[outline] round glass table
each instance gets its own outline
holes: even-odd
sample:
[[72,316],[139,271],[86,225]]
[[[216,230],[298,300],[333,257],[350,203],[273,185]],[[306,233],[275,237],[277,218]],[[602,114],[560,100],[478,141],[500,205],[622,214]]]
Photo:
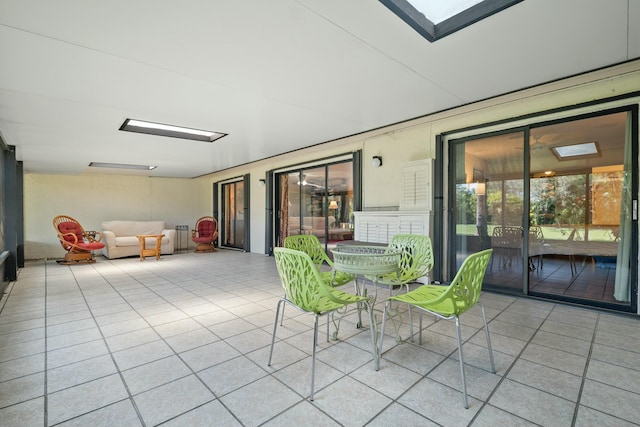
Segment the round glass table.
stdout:
[[[364,296],[367,296],[367,291],[364,285],[364,278],[369,278],[373,283],[374,292],[370,299],[370,304],[372,311],[377,298],[377,282],[378,276],[393,273],[399,271],[400,251],[389,251],[387,247],[379,246],[343,245],[330,250],[332,251],[334,264],[333,267],[334,272],[339,271],[355,275],[355,282],[356,294]],[[362,327],[361,312],[362,306],[358,304],[358,319],[357,328]],[[336,331],[333,338],[337,337],[339,326],[340,325],[334,321]],[[377,330],[377,325],[375,324],[370,326]]]

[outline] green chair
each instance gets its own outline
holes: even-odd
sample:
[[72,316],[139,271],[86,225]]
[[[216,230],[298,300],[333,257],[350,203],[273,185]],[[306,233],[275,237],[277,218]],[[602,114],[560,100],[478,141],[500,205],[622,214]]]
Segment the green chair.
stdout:
[[[468,404],[459,316],[467,311],[477,304],[481,307],[485,330],[492,373],[496,373],[489,333],[484,307],[478,300],[480,295],[483,280],[493,249],[488,249],[472,254],[466,258],[450,285],[424,285],[408,293],[391,297],[385,306],[383,317],[379,347],[381,352],[383,343],[385,324],[391,301],[406,302],[410,308],[414,306],[425,312],[432,314],[439,318],[447,320],[455,320],[456,325],[458,349],[463,395],[464,408],[468,408]],[[422,335],[422,325],[420,325],[420,335]]]
[[372,353],[374,357],[374,366],[377,371],[379,367],[379,356],[376,343],[375,325],[372,310],[368,297],[359,296],[347,293],[326,285],[310,257],[303,252],[285,248],[275,247],[274,254],[279,275],[285,292],[285,297],[278,300],[268,365],[271,366],[272,357],[278,322],[280,308],[286,303],[304,312],[314,315],[314,326],[312,355],[311,388],[310,400],[312,401],[314,396],[314,388],[316,353],[318,338],[318,318],[323,315],[332,313],[339,309],[352,304],[365,304],[369,315],[372,344]]
[[[350,274],[333,270],[333,261],[329,258],[317,236],[311,234],[309,235],[295,235],[286,237],[284,241],[284,247],[290,249],[297,250],[305,253],[309,256],[316,267],[324,283],[329,286],[336,287],[341,286],[354,280],[355,276]],[[321,271],[321,267],[325,263],[334,271]],[[284,307],[281,316],[281,321],[280,325],[282,326],[284,318]],[[329,323],[327,323],[327,337],[329,337]]]
[[284,241],[284,247],[290,249],[301,251],[307,254],[315,265],[319,272],[321,277],[326,284],[334,287],[341,286],[354,280],[354,275],[337,271],[335,273],[332,271],[320,271],[320,267],[325,263],[330,267],[333,267],[333,261],[329,258],[317,236],[313,235],[296,235],[286,237]]
[[[399,270],[398,273],[393,273],[377,277],[376,284],[381,285],[387,285],[389,288],[389,296],[391,296],[394,287],[405,287],[409,293],[409,284],[415,282],[419,279],[427,275],[433,268],[434,260],[431,239],[427,235],[404,234],[396,234],[392,238],[388,246],[387,251],[395,251],[400,252]],[[412,324],[412,314],[411,307],[409,307],[409,323]],[[413,332],[410,337],[413,342]],[[399,335],[396,339],[400,340]]]
[[377,285],[389,285],[390,292],[395,287],[405,287],[409,292],[409,284],[415,282],[422,277],[426,276],[433,268],[434,260],[432,246],[430,238],[426,235],[404,234],[397,234],[392,237],[388,247],[387,251],[401,252],[398,273],[393,273],[377,277]]

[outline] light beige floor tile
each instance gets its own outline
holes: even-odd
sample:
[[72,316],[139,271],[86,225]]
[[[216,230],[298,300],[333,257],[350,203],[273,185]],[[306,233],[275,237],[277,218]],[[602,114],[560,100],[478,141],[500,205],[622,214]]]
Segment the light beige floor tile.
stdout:
[[522,354],[521,359],[528,360],[543,365],[561,370],[571,374],[581,376],[584,374],[587,358],[563,351],[532,343],[530,343]]
[[193,374],[134,396],[136,404],[144,420],[146,425],[156,425],[192,410],[202,405],[215,399],[213,395]]
[[44,409],[45,405],[45,401],[44,397],[40,397],[0,409],[0,424],[4,427],[42,427],[45,423]]
[[528,386],[506,379],[499,386],[497,390],[489,401],[489,403],[503,410],[535,423],[542,425],[555,426],[567,426],[571,425],[575,404],[565,399]]
[[312,427],[316,426],[320,427],[337,427],[341,425],[324,413],[319,410],[311,403],[307,401],[304,401],[285,411],[264,424],[265,427],[296,427],[307,426]]
[[474,427],[533,427],[538,425],[490,405],[486,405],[477,416],[472,425]]
[[117,364],[118,368],[122,371],[173,355],[174,353],[171,349],[165,342],[158,340],[133,347],[113,353],[113,356]]
[[218,341],[181,353],[180,356],[194,372],[197,372],[234,358],[239,356],[242,354],[236,350],[225,342],[221,341]]
[[244,356],[240,356],[207,369],[200,371],[197,375],[213,392],[216,396],[220,397],[257,380],[268,375],[266,371],[248,358]]
[[582,405],[579,405],[575,426],[587,426],[610,427],[629,427],[638,425],[598,411]]
[[210,427],[216,425],[227,427],[240,427],[241,425],[237,419],[217,400],[205,404],[178,416],[162,424],[162,427]]
[[[289,408],[302,401],[302,397],[297,394],[272,377],[267,376],[220,398],[221,402],[233,413],[234,413],[243,425],[251,427],[260,425],[276,416]],[[256,400],[256,396],[261,397]],[[251,401],[251,405],[246,403]]]
[[128,370],[122,371],[122,375],[131,394],[135,395],[186,376],[191,375],[191,371],[184,362],[183,362],[176,356],[170,356]]
[[122,426],[133,427],[142,426],[141,421],[130,400],[126,399],[107,406],[70,420],[57,425],[57,427],[86,427],[84,426],[101,427]]
[[437,425],[421,415],[403,406],[396,403],[393,403],[380,414],[375,417],[367,426],[370,427],[405,426],[413,426],[436,427]]
[[621,418],[629,422],[638,422],[638,409],[640,406],[640,395],[633,393],[614,387],[587,379],[585,381],[580,404],[616,417]]
[[176,353],[181,353],[220,340],[217,336],[205,328],[202,328],[191,331],[164,339]]
[[20,358],[11,360],[6,362],[0,362],[0,382],[1,382],[44,371],[45,367],[45,357],[44,353],[37,354]]
[[507,376],[510,380],[518,382],[558,396],[574,402],[577,400],[581,385],[582,377],[573,375],[553,368],[525,360],[520,359],[516,362]]
[[[330,411],[333,417],[341,424],[345,426],[361,426],[366,424],[376,414],[390,404],[392,400],[373,389],[349,377],[344,377],[319,392],[315,395],[313,404],[324,411]],[[377,373],[372,370],[371,374]]]
[[438,424],[443,425],[461,426],[468,425],[480,408],[482,403],[470,396],[468,400],[469,408],[465,409],[463,403],[463,397],[462,393],[438,382],[428,378],[424,378],[398,399],[398,403],[407,407]]
[[2,382],[0,384],[0,408],[2,408],[22,402],[40,397],[45,394],[44,385],[45,376],[44,372],[37,373]]
[[53,425],[90,412],[127,398],[128,396],[119,375],[115,374],[110,376],[59,391],[48,395],[48,424]]
[[[640,394],[640,370],[626,368],[596,360],[591,360],[588,369],[586,377],[590,379],[638,394]],[[640,355],[638,355],[638,361],[640,361]],[[640,365],[635,367],[640,369]]]
[[548,332],[540,330],[535,335],[531,342],[540,345],[553,348],[582,356],[587,356],[590,350],[591,342],[570,337],[563,335]]
[[47,370],[47,392],[52,393],[70,387],[114,374],[117,370],[109,354],[97,357]]

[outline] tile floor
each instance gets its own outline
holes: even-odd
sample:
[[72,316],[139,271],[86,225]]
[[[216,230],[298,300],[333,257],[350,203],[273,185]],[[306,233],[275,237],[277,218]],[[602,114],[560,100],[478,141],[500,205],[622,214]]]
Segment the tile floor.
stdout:
[[[100,256],[94,265],[62,266],[53,261],[29,261],[0,303],[0,426],[9,426],[373,426],[534,426],[619,426],[640,424],[640,319],[485,292],[481,298],[489,316],[497,373],[491,375],[479,309],[462,316],[470,408],[463,409],[453,323],[426,318],[422,347],[410,342],[397,344],[388,328],[379,372],[373,369],[368,327],[355,329],[353,315],[342,322],[339,340],[319,344],[315,401],[308,401],[312,318],[289,308],[277,338],[272,366],[267,366],[276,303],[282,293],[273,258],[261,255],[221,250],[212,254],[183,253],[140,262],[138,258],[107,260]],[[406,317],[399,334],[407,335]]]

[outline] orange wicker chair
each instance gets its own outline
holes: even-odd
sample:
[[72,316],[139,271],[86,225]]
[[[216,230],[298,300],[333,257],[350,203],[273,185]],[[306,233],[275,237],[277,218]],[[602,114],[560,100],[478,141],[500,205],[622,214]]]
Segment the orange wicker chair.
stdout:
[[67,215],[60,215],[53,218],[53,225],[56,231],[61,244],[67,252],[63,260],[59,262],[62,264],[95,263],[92,251],[104,248],[105,244],[101,242],[102,234],[96,231],[86,232],[77,220]]
[[211,252],[215,251],[214,247],[214,243],[218,236],[218,229],[217,220],[211,216],[206,216],[198,219],[194,230],[192,230],[192,239],[196,244],[196,252]]

